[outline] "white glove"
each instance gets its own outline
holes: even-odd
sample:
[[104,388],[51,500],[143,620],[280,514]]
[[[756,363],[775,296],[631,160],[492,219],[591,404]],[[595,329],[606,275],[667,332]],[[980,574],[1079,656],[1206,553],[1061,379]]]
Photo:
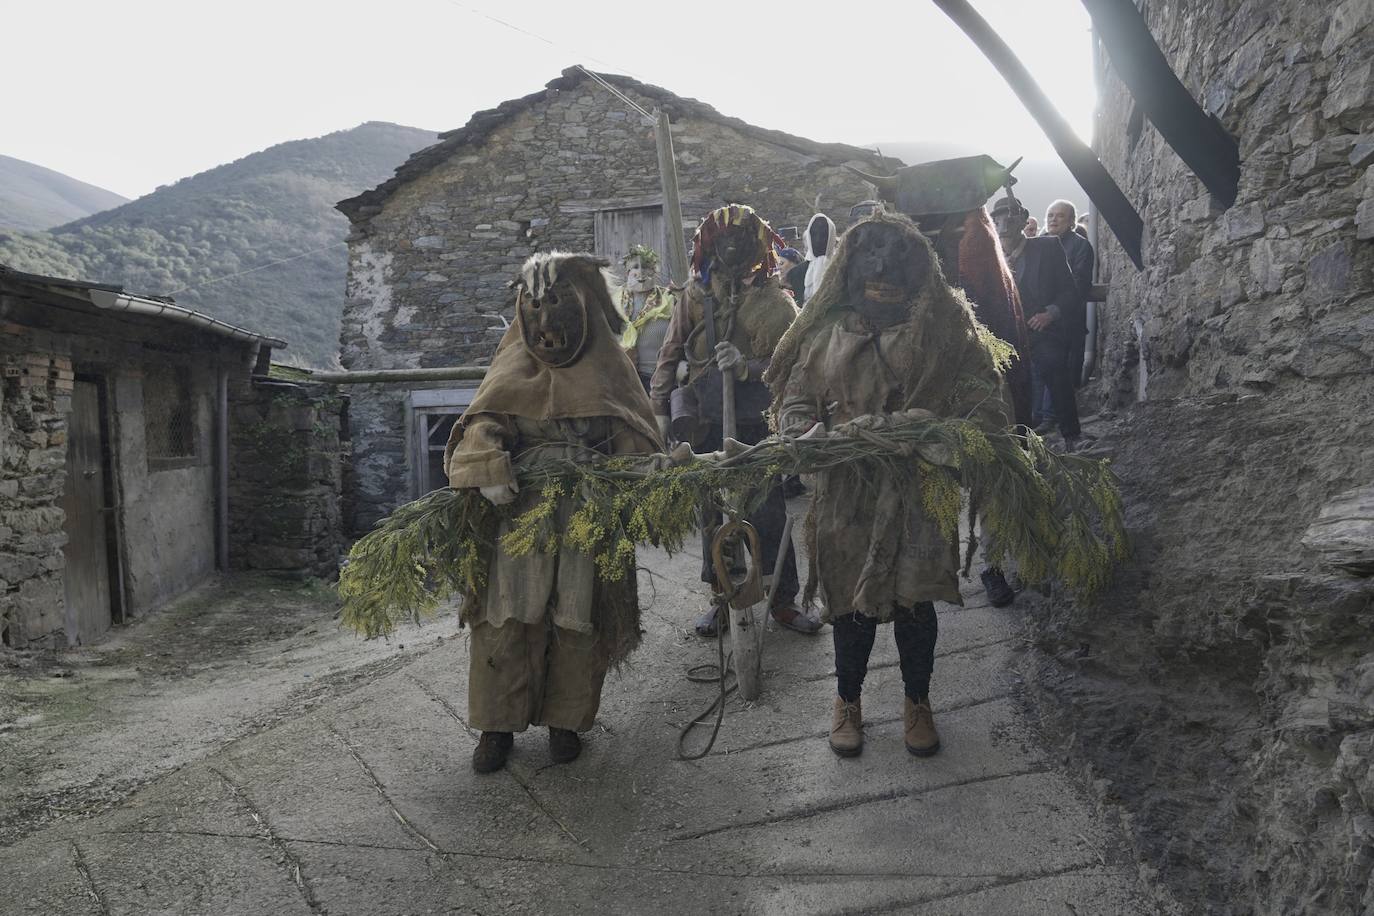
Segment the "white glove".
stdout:
[[686,360],[682,360],[677,363],[675,378],[678,385],[684,384],[688,376],[690,367]]
[[656,414],[654,417],[661,439],[665,445],[669,443],[669,435],[671,423],[669,416]]
[[721,341],[716,344],[714,354],[717,366],[721,372],[733,371],[737,377],[742,376],[746,367],[742,353],[735,345],[727,341]]
[[518,493],[518,485],[513,482],[506,484],[500,484],[480,487],[478,492],[495,506],[507,505],[513,501]]

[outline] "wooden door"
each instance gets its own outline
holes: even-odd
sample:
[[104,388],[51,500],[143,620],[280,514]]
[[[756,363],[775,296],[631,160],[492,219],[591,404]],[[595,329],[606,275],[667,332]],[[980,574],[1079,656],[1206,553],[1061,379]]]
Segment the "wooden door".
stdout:
[[598,211],[595,216],[595,252],[612,260],[612,268],[618,272],[623,268],[621,262],[632,246],[639,244],[653,248],[660,256],[659,270],[661,277],[666,277],[667,265],[665,225],[661,206],[644,208],[620,209]]
[[67,473],[63,500],[68,540],[65,549],[65,626],[69,645],[87,644],[110,628],[112,621],[105,500],[105,473],[107,448],[102,433],[99,386],[96,382],[79,380],[75,382],[68,425]]

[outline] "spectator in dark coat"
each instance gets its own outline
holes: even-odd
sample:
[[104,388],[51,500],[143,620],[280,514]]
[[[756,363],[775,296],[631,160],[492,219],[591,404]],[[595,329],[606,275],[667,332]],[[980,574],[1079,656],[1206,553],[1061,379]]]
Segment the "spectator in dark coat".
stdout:
[[1082,340],[1079,292],[1062,245],[1053,237],[1026,238],[1022,232],[1030,215],[1017,199],[1009,195],[994,204],[992,214],[1006,257],[1015,277],[1027,328],[1030,332],[1031,361],[1049,390],[1058,425],[1068,452],[1076,449],[1080,434],[1073,379],[1071,375],[1069,352],[1075,341],[1081,349]]
[[1075,310],[1075,320],[1071,328],[1077,335],[1077,345],[1072,347],[1068,355],[1071,375],[1076,388],[1082,381],[1081,376],[1085,353],[1084,340],[1086,333],[1086,305],[1093,283],[1095,256],[1092,246],[1085,238],[1076,232],[1076,211],[1074,205],[1066,200],[1056,200],[1047,208],[1046,219],[1047,233],[1058,238],[1062,245],[1079,295]]

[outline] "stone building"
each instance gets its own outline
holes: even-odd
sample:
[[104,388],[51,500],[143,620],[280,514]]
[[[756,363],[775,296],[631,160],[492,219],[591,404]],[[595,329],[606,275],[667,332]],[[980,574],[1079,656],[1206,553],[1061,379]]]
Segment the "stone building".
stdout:
[[1181,0],[1142,5],[1149,29],[1183,84],[1239,143],[1240,182],[1234,206],[1215,200],[1145,118],[1103,49],[1097,134],[1099,156],[1145,219],[1144,270],[1139,272],[1104,231],[1101,276],[1111,290],[1103,315],[1100,370],[1093,392],[1110,418],[1103,443],[1124,482],[1136,560],[1100,608],[1042,616],[1038,675],[1048,715],[1062,724],[1092,776],[1129,809],[1143,857],[1189,904],[1189,913],[1374,913],[1374,504],[1374,118],[1374,4],[1367,0]]
[[[322,573],[337,566],[340,539],[337,521],[340,411],[336,402],[288,394],[290,408],[271,408],[282,395],[253,383],[253,372],[266,373],[271,351],[285,342],[246,331],[164,300],[126,294],[118,287],[19,273],[0,266],[0,616],[0,638],[7,647],[36,648],[89,643],[113,625],[146,613],[227,567]],[[293,464],[327,463],[332,435],[334,467],[304,481],[290,473]],[[267,460],[274,472],[231,495],[230,488]],[[333,505],[333,528],[317,521]],[[295,444],[304,441],[313,459]]]
[[[352,370],[437,367],[488,362],[512,309],[508,285],[516,267],[534,250],[592,250],[617,258],[638,242],[663,250],[667,242],[653,130],[632,108],[575,67],[538,92],[474,115],[465,127],[442,135],[440,142],[413,155],[387,183],[337,205],[351,220],[349,271],[341,344],[343,366]],[[842,167],[847,162],[873,172],[901,164],[860,148],[817,142],[748,125],[706,105],[624,77],[605,78],[646,110],[663,109],[671,120],[687,239],[704,213],[729,201],[751,204],[785,235],[798,233],[818,207],[844,226],[849,207],[870,195],[869,186]],[[437,462],[452,423],[468,400],[464,389],[416,385],[411,391],[393,386],[354,386],[351,409],[355,471],[358,483],[355,528],[364,529],[399,503],[445,482]]]

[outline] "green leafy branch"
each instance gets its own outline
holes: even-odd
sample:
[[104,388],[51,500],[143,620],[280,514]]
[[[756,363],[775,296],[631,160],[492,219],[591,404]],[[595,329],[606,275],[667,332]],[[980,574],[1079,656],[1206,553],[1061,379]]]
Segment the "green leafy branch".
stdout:
[[[951,543],[957,541],[963,492],[967,489],[993,535],[993,563],[1014,559],[1027,582],[1055,578],[1088,600],[1108,584],[1114,564],[1126,556],[1127,543],[1117,482],[1106,462],[1050,452],[1038,436],[984,431],[970,420],[933,418],[926,412],[861,418],[815,438],[781,436],[711,454],[581,460],[562,458],[519,463],[520,508],[494,508],[474,490],[440,489],[400,508],[355,545],[340,578],[344,623],[368,637],[389,634],[401,619],[420,620],[451,594],[480,594],[501,521],[500,549],[514,556],[571,547],[594,557],[599,579],[616,583],[632,573],[636,545],[647,544],[675,552],[698,530],[700,508],[749,516],[778,475],[823,472],[845,466],[867,467],[867,476],[889,475],[935,520]],[[564,525],[556,524],[560,507],[572,500]]]

